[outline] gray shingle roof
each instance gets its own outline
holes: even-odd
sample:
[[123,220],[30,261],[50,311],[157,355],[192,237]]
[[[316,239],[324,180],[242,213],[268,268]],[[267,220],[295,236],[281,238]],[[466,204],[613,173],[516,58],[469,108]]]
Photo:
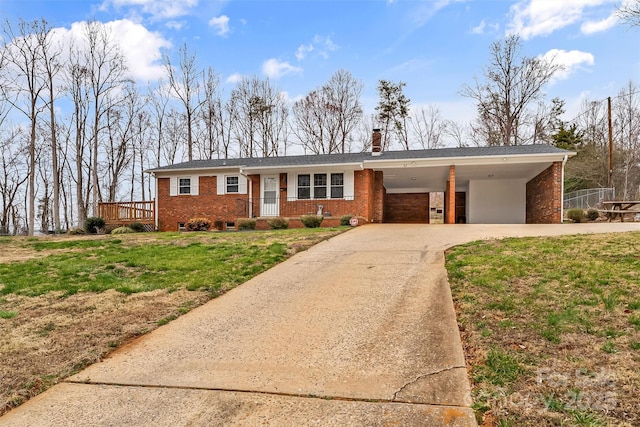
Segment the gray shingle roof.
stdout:
[[156,172],[178,170],[211,169],[230,167],[258,168],[263,167],[289,167],[315,165],[321,165],[359,163],[364,161],[371,162],[387,160],[408,160],[465,157],[526,155],[547,154],[572,154],[572,152],[543,144],[529,145],[480,147],[448,148],[424,150],[389,151],[383,153],[379,156],[372,156],[371,152],[336,154],[284,156],[280,157],[230,159],[195,160],[166,166],[150,170],[147,172]]

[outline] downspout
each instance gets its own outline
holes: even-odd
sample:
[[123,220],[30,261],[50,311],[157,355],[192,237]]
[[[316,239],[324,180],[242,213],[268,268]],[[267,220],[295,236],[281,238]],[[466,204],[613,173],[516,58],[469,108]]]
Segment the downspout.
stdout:
[[561,219],[560,223],[562,224],[563,223],[564,215],[564,180],[565,166],[568,160],[568,155],[564,155],[563,163],[562,163],[561,184],[561,192],[562,200],[560,209],[561,215]]
[[253,197],[252,184],[252,180],[247,176],[241,168],[240,171],[240,175],[242,175],[246,179],[248,183],[249,207],[249,218],[253,218]]
[[155,216],[154,220],[155,230],[159,232],[159,223],[158,198],[159,200],[158,193],[158,179],[156,174],[152,173],[153,176],[155,181],[155,191],[154,206],[155,204],[154,211],[154,216]]

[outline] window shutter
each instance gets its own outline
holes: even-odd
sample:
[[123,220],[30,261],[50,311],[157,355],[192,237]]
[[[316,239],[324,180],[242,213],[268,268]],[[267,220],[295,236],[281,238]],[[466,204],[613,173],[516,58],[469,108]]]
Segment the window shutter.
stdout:
[[225,194],[225,187],[226,183],[225,176],[221,174],[217,174],[219,175],[216,175],[217,189],[217,195],[221,195]]
[[177,196],[178,192],[178,181],[177,177],[173,176],[169,178],[170,180],[170,188],[169,195],[172,196]]
[[287,176],[287,196],[288,200],[295,200],[297,197],[297,178],[296,174],[292,173],[288,173]]
[[190,180],[191,185],[190,194],[194,196],[200,195],[199,194],[199,176],[191,176],[191,182]]
[[247,179],[244,175],[239,175],[238,178],[238,194],[247,194]]
[[355,193],[354,192],[354,171],[352,170],[350,171],[345,171],[344,174],[344,197],[347,198],[353,198]]

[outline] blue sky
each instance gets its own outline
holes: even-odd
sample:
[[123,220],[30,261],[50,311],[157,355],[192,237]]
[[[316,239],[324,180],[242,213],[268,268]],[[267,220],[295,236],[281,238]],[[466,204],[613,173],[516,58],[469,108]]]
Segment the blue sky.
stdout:
[[524,52],[527,56],[550,55],[567,68],[547,89],[548,98],[559,96],[567,101],[566,120],[576,113],[582,98],[599,99],[615,95],[629,80],[640,81],[640,30],[627,28],[612,16],[617,0],[347,0],[335,1],[313,0],[231,0],[225,1],[189,0],[0,0],[0,16],[12,21],[44,18],[63,35],[74,31],[74,24],[86,20],[97,20],[111,26],[124,48],[133,76],[141,82],[156,80],[162,74],[161,53],[167,49],[173,55],[184,42],[196,53],[200,67],[213,67],[222,79],[224,92],[228,94],[239,76],[250,75],[267,76],[293,100],[326,82],[337,69],[347,69],[365,84],[362,99],[366,112],[371,113],[377,101],[376,86],[379,78],[406,82],[405,92],[414,106],[437,104],[445,118],[470,121],[474,113],[473,101],[459,95],[461,86],[481,74],[489,59],[489,44],[511,33],[519,34],[524,42]]

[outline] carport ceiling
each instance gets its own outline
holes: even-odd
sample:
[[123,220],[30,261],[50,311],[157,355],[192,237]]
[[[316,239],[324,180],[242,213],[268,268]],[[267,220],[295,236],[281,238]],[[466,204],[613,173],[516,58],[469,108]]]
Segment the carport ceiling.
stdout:
[[[387,190],[412,189],[423,189],[444,191],[449,174],[449,166],[428,167],[407,165],[407,167],[381,168],[375,168],[384,172],[384,185]],[[507,179],[519,179],[530,180],[549,167],[551,163],[512,163],[496,165],[456,165],[456,186],[466,185],[470,180]]]

